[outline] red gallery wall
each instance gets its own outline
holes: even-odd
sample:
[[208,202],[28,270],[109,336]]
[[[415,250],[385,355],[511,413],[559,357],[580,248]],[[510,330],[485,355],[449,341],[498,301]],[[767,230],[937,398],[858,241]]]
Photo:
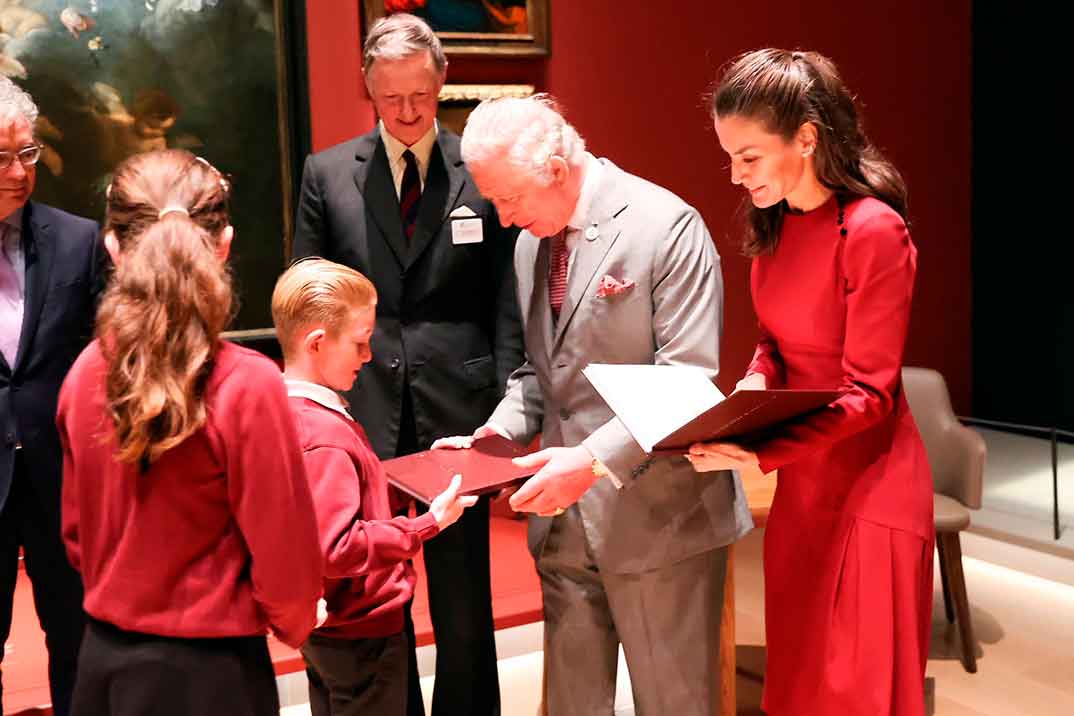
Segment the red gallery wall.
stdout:
[[[969,414],[971,381],[970,288],[970,74],[971,28],[970,1],[876,0],[870,3],[728,3],[706,0],[653,3],[647,0],[551,0],[551,55],[539,60],[456,58],[449,67],[448,82],[529,83],[558,97],[594,152],[674,191],[701,211],[722,254],[726,291],[721,386],[729,388],[746,367],[757,335],[748,293],[748,262],[739,255],[733,217],[742,194],[729,183],[726,158],[719,149],[701,96],[723,63],[738,53],[763,46],[817,49],[833,58],[865,107],[868,132],[904,173],[910,187],[912,232],[919,250],[918,281],[906,363],[936,368],[946,376],[957,412]],[[361,77],[359,1],[307,2],[310,86],[314,148],[320,150],[371,128],[375,120]]]

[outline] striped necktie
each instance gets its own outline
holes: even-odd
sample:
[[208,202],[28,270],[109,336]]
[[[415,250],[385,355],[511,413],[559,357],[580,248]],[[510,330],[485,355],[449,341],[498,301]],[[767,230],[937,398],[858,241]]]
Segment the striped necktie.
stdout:
[[559,315],[567,289],[569,254],[566,239],[566,227],[552,239],[548,282],[549,288],[549,300],[554,320],[558,321]]
[[416,159],[413,153],[407,148],[402,155],[406,165],[401,184],[400,201],[401,219],[405,235],[408,240],[412,238],[416,228],[421,194],[421,184]]

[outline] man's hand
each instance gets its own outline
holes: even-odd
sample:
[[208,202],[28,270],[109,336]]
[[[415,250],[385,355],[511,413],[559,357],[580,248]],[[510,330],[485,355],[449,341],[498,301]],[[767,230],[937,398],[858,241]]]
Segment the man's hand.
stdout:
[[535,513],[542,516],[551,516],[560,514],[579,499],[597,479],[592,470],[593,456],[583,444],[572,448],[552,447],[512,460],[518,466],[539,468],[537,473],[511,496],[510,503],[513,510]]
[[478,496],[460,496],[459,492],[461,487],[461,475],[455,475],[448,488],[434,498],[428,510],[434,517],[440,530],[443,530],[458,520],[465,509],[476,503]]
[[320,598],[317,603],[316,608],[316,618],[315,629],[321,627],[326,621],[329,615],[327,607],[327,603],[324,598]]
[[467,449],[471,447],[474,441],[488,436],[502,434],[493,427],[487,424],[477,428],[471,436],[458,436],[439,438],[432,444],[431,449]]
[[705,472],[734,469],[740,470],[759,466],[757,454],[734,443],[720,442],[711,443],[696,443],[690,446],[689,451],[685,456],[697,472]]

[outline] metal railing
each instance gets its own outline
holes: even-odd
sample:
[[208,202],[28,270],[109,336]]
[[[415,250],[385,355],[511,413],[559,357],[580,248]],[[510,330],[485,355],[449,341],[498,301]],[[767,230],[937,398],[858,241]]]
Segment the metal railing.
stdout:
[[1074,441],[1074,432],[1060,429],[1054,426],[1048,427],[1027,425],[1016,423],[981,419],[977,418],[958,416],[960,421],[967,425],[994,428],[1040,435],[1049,437],[1051,453],[1053,498],[1053,532],[1055,540],[1059,540],[1061,535],[1058,489],[1058,440],[1060,436]]

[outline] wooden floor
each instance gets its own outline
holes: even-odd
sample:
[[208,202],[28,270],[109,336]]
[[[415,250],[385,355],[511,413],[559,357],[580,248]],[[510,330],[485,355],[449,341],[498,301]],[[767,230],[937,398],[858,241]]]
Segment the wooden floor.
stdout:
[[[932,713],[941,716],[1071,716],[1074,712],[1074,587],[1032,577],[968,557],[964,561],[968,589],[979,646],[977,674],[966,674],[958,660],[958,631],[945,623],[938,577],[936,581],[932,646],[927,672],[926,691],[931,694]],[[736,547],[736,612],[740,665],[758,674],[763,668],[763,585],[761,571],[761,532],[757,530]],[[510,680],[504,674],[504,716],[531,716],[541,682],[540,659],[526,661],[526,673]],[[5,700],[17,701],[30,680],[43,692],[43,663],[39,658],[33,667],[34,679],[18,679],[27,651],[15,647],[4,662],[5,680]],[[739,716],[759,716],[760,681],[742,674],[738,678]],[[15,630],[27,630],[25,637],[41,638],[29,615],[16,621]],[[517,561],[524,562],[523,548],[519,547]],[[520,530],[511,540],[522,544]]]
[[[926,689],[936,716],[1071,716],[1074,712],[1074,588],[1029,576],[966,557],[964,565],[972,614],[978,642],[978,674],[966,674],[958,660],[959,646],[957,629],[945,621],[938,572],[936,576],[932,643],[927,669]],[[763,587],[761,564],[762,532],[754,532],[736,547],[736,607],[740,665],[756,673],[763,667]],[[739,675],[739,716],[759,714],[760,684],[755,680]]]

